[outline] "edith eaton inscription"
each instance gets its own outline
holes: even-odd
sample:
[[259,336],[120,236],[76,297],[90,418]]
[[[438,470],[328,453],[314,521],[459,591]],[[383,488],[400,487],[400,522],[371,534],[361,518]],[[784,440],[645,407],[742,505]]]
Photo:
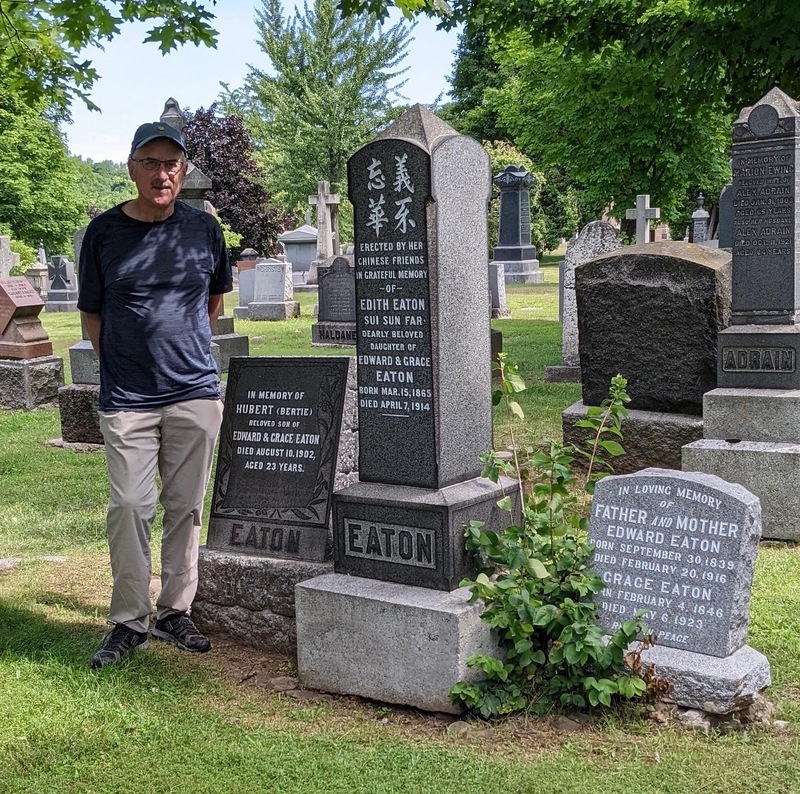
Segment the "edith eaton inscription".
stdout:
[[209,548],[273,556],[323,560],[328,550],[328,520],[349,361],[345,358],[324,357],[232,358],[230,367],[208,539]]
[[727,637],[732,621],[733,592],[737,578],[741,577],[741,548],[745,539],[741,518],[731,511],[730,499],[726,494],[679,477],[632,476],[612,477],[598,483],[591,510],[590,539],[595,546],[594,564],[606,587],[601,594],[601,625],[611,631],[643,609],[643,619],[660,644],[724,657],[729,651]]
[[[407,141],[393,139],[373,142],[360,150],[349,160],[349,177],[355,222],[356,314],[358,366],[358,400],[361,446],[360,469],[363,480],[434,487],[436,474],[430,320],[430,303],[426,205],[430,190],[429,157],[422,149]],[[393,463],[386,449],[401,449],[418,464],[404,469],[405,477]]]

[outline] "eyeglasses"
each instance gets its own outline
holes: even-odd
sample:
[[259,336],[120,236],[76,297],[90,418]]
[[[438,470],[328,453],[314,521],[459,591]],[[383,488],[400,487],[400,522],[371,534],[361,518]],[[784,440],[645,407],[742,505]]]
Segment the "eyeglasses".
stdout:
[[153,158],[144,158],[138,159],[134,158],[130,158],[131,162],[141,163],[144,169],[148,171],[159,171],[162,165],[167,174],[171,175],[176,173],[182,168],[186,161],[182,160],[161,160]]

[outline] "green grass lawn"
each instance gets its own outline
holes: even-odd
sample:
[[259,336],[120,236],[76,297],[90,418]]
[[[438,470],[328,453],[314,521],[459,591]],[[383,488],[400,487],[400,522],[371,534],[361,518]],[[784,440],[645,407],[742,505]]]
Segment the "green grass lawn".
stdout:
[[[516,718],[493,727],[489,736],[455,740],[446,734],[447,720],[347,698],[305,703],[270,690],[252,671],[267,663],[280,674],[292,673],[292,660],[268,659],[260,652],[218,644],[210,655],[193,657],[156,643],[117,668],[91,673],[86,663],[102,638],[111,583],[103,530],[106,490],[103,453],[79,454],[44,444],[59,435],[58,411],[46,408],[30,412],[0,411],[0,557],[20,557],[24,562],[0,575],[0,792],[278,792],[289,794],[372,793],[557,792],[800,792],[800,550],[792,544],[764,543],[759,554],[753,591],[750,643],[769,657],[774,675],[769,694],[789,729],[705,736],[670,728],[658,729],[638,711],[625,710],[601,717],[576,733],[559,733],[553,721]],[[557,270],[555,257],[544,261],[545,284],[508,287],[512,319],[493,323],[503,331],[505,348],[530,387],[520,397],[526,413],[525,438],[532,443],[560,435],[560,412],[579,397],[578,386],[542,382],[544,367],[560,360],[560,327],[557,321]],[[237,322],[237,330],[250,336],[253,355],[342,354],[343,350],[310,348],[313,295],[301,294],[302,317],[285,323]],[[60,356],[81,336],[76,314],[44,314],[43,319]],[[64,555],[65,562],[43,562],[41,555]]]

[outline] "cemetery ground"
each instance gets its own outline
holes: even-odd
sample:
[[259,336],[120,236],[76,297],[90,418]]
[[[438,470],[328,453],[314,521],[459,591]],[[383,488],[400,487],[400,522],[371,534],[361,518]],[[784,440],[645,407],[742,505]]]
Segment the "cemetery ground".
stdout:
[[[58,411],[51,407],[28,412],[0,410],[0,558],[19,558],[19,564],[0,570],[0,792],[138,791],[410,792],[620,792],[800,792],[800,547],[784,543],[761,543],[753,589],[749,644],[769,657],[774,683],[767,693],[785,727],[706,735],[684,728],[658,726],[644,707],[629,707],[586,719],[518,717],[492,725],[453,723],[453,719],[360,700],[283,690],[295,672],[291,660],[219,641],[209,655],[192,656],[155,642],[119,666],[91,673],[87,662],[104,634],[110,575],[103,527],[106,495],[103,453],[78,454],[44,444],[59,435]],[[519,399],[526,414],[525,442],[560,436],[560,412],[580,396],[577,384],[543,383],[544,367],[560,361],[556,257],[544,258],[545,285],[510,285],[507,298],[514,318],[493,323],[504,332],[504,347],[529,386]],[[344,354],[340,348],[310,348],[313,294],[300,294],[301,318],[279,323],[236,322],[237,332],[250,335],[251,355]],[[47,313],[42,319],[68,372],[68,347],[81,337],[77,313]],[[502,418],[497,416],[496,443],[508,438]]]

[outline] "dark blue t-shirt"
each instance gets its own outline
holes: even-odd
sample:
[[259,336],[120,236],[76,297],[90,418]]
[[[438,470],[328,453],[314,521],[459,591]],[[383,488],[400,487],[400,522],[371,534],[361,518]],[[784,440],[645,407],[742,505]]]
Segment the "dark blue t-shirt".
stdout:
[[232,290],[230,267],[220,225],[213,216],[177,201],[172,216],[161,222],[143,222],[127,216],[118,205],[90,222],[82,245],[79,269],[79,310],[101,315],[99,410],[145,410],[192,399],[214,399],[219,397],[219,379],[210,349],[211,337],[208,313],[208,297]]

